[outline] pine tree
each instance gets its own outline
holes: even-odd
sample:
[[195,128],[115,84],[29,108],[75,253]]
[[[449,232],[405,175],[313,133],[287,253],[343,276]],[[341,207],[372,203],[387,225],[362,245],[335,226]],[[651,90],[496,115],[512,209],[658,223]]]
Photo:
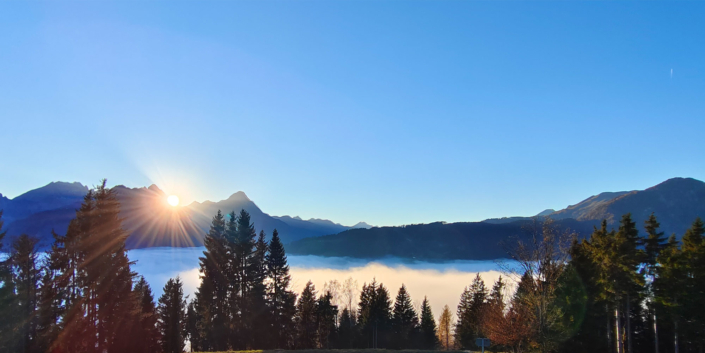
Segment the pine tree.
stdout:
[[504,293],[505,284],[501,276],[494,284],[489,294],[484,312],[482,313],[481,328],[482,332],[489,338],[492,340],[494,346],[498,345],[503,340],[499,337],[505,332],[502,332],[505,325],[504,308],[505,310]]
[[445,305],[439,318],[438,338],[440,342],[441,347],[445,350],[450,350],[454,348],[455,344],[453,328],[452,321],[452,314],[448,305]]
[[160,342],[161,336],[157,326],[158,322],[158,317],[151,288],[144,278],[142,276],[133,289],[137,299],[139,304],[138,309],[138,321],[132,326],[134,327],[131,339],[132,346],[130,350],[133,352],[150,353],[156,352],[160,350]]
[[461,298],[457,314],[458,320],[455,331],[455,342],[461,347],[467,349],[475,349],[475,339],[484,336],[482,335],[481,320],[482,314],[485,309],[486,301],[488,293],[483,280],[478,273],[470,286],[466,288]]
[[603,222],[603,228],[597,229],[590,239],[585,239],[580,242],[574,241],[570,249],[571,258],[569,266],[575,272],[582,282],[582,287],[587,300],[583,309],[584,314],[581,327],[563,346],[566,351],[609,351],[613,346],[606,338],[611,335],[611,320],[612,316],[608,308],[609,304],[601,298],[601,290],[597,280],[599,273],[599,265],[593,258],[591,239],[606,233],[606,222]]
[[685,259],[674,234],[670,237],[667,245],[660,253],[657,259],[659,265],[656,269],[656,277],[653,284],[656,302],[665,308],[666,315],[662,315],[672,326],[673,337],[669,340],[674,343],[674,351],[679,351],[678,347],[681,339],[680,335],[683,328],[685,312],[683,303],[688,294],[687,289],[686,275],[687,271],[687,262]]
[[438,333],[436,323],[427,297],[424,297],[421,308],[420,323],[419,348],[426,350],[432,350],[437,348],[440,343],[437,336]]
[[159,304],[157,309],[159,317],[158,326],[161,337],[160,342],[163,353],[179,353],[183,352],[185,346],[186,330],[186,302],[183,297],[183,285],[178,275],[175,279],[169,279],[164,288],[162,296],[159,299]]
[[657,272],[658,258],[661,252],[667,245],[667,239],[664,235],[664,232],[659,232],[660,225],[653,212],[645,222],[645,228],[647,236],[643,241],[644,245],[644,259],[645,265],[642,270],[648,280],[646,289],[646,293],[648,300],[647,307],[650,312],[651,325],[653,332],[655,352],[659,350],[658,335],[658,325],[657,304],[655,300],[655,295],[653,286]]
[[196,310],[199,320],[197,325],[199,340],[203,345],[199,348],[205,350],[214,350],[219,351],[228,349],[230,316],[229,307],[229,289],[231,285],[228,274],[230,270],[228,253],[225,236],[226,227],[224,215],[219,210],[212,220],[210,228],[204,239],[205,250],[200,258],[200,271],[201,283],[196,293]]
[[358,323],[362,336],[362,346],[369,348],[383,348],[388,346],[388,335],[391,318],[391,302],[388,290],[382,285],[374,281],[368,285],[364,284],[360,296],[360,301],[358,305]]
[[[17,340],[15,336],[14,328],[16,321],[16,311],[15,291],[10,259],[8,258],[0,261],[0,281],[2,286],[0,288],[0,316],[3,320],[0,320],[0,351],[7,352],[11,352],[16,349],[15,344]],[[6,231],[2,231],[3,225],[2,215],[3,211],[0,209],[0,251],[3,251],[3,243],[6,236]]]
[[409,295],[404,284],[402,284],[395,301],[391,323],[392,335],[391,343],[393,348],[401,349],[402,348],[409,348],[418,328],[418,316],[414,309]]
[[269,281],[267,288],[268,299],[270,310],[272,342],[275,348],[282,349],[291,347],[293,332],[293,319],[296,311],[295,307],[296,295],[289,289],[291,278],[284,248],[279,237],[276,229],[272,233],[272,238],[269,245],[269,251],[266,255],[265,259]]
[[62,288],[66,288],[68,292],[63,303],[65,313],[61,320],[60,334],[52,345],[53,349],[75,352],[93,351],[93,347],[102,352],[121,352],[127,349],[132,323],[136,321],[135,317],[137,302],[132,290],[133,279],[135,275],[130,269],[131,263],[128,258],[124,243],[128,234],[122,227],[122,220],[119,215],[120,207],[115,191],[106,187],[104,179],[101,184],[87,194],[81,207],[70,224],[63,243],[66,260],[59,279]]
[[44,352],[48,351],[57,338],[60,330],[59,320],[65,313],[64,303],[67,297],[68,291],[66,284],[66,280],[67,276],[61,272],[66,266],[67,259],[65,249],[63,249],[65,237],[59,235],[52,231],[54,242],[48,256],[45,260],[43,266],[42,285],[40,289],[38,313],[38,336],[40,351]]
[[191,350],[195,352],[203,350],[203,345],[198,325],[202,321],[198,314],[197,310],[198,306],[197,299],[195,298],[189,302],[187,309],[186,318],[186,334],[191,346]]
[[336,342],[336,348],[341,349],[350,349],[354,347],[356,336],[357,329],[356,322],[354,316],[347,307],[344,307],[340,317],[340,321],[338,327],[338,334]]
[[335,340],[337,324],[338,311],[338,307],[332,303],[333,298],[331,292],[329,291],[319,297],[316,306],[316,318],[318,334],[317,335],[319,343],[318,348],[328,349],[331,348],[331,342]]
[[38,304],[38,293],[40,281],[40,269],[38,266],[37,239],[24,234],[14,241],[12,245],[12,254],[10,260],[13,269],[16,292],[16,304],[19,310],[19,317],[18,326],[14,329],[17,330],[18,342],[17,351],[27,353],[39,351],[37,306]]
[[252,316],[252,348],[264,349],[265,348],[271,348],[271,343],[269,339],[269,333],[271,329],[270,319],[268,307],[265,281],[267,274],[266,256],[268,249],[268,245],[265,239],[265,232],[261,231],[255,245],[255,249],[252,258],[249,272],[251,276],[251,287],[248,306],[251,310]]
[[317,322],[316,318],[317,310],[316,288],[310,280],[304,288],[299,298],[296,308],[296,322],[297,332],[296,349],[312,349],[317,347],[318,338],[317,335]]
[[258,278],[256,278],[259,265],[254,257],[254,252],[256,232],[248,212],[243,209],[237,217],[232,212],[230,218],[231,223],[235,218],[235,229],[229,224],[227,234],[230,252],[231,280],[231,299],[232,303],[231,316],[235,322],[232,326],[237,331],[231,335],[232,339],[231,344],[234,348],[243,349],[253,348],[253,342],[254,332],[253,327],[257,309],[261,309],[259,303],[261,294],[253,291]]
[[682,253],[685,269],[685,277],[684,282],[688,295],[683,298],[684,316],[684,320],[688,323],[684,332],[695,347],[696,345],[701,353],[705,345],[705,310],[703,302],[705,301],[705,226],[700,218],[697,218],[686,232],[682,239]]

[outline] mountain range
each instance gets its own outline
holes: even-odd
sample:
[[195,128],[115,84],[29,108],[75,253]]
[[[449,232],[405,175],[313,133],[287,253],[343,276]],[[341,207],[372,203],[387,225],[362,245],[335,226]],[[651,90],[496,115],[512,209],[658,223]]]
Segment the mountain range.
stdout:
[[[667,235],[673,233],[680,237],[696,217],[705,217],[705,182],[690,178],[673,178],[645,190],[604,192],[557,211],[548,209],[532,217],[511,217],[488,219],[480,222],[436,223],[393,227],[373,227],[363,222],[350,227],[322,219],[304,219],[288,216],[272,216],[264,212],[242,191],[233,194],[226,200],[194,202],[186,206],[173,208],[166,205],[166,194],[155,185],[145,188],[115,187],[125,227],[131,234],[127,241],[128,248],[201,246],[213,216],[219,210],[227,213],[244,209],[249,212],[257,230],[269,234],[276,228],[291,254],[374,258],[388,256],[427,259],[484,259],[501,257],[503,250],[497,245],[508,237],[520,234],[533,218],[551,217],[560,226],[571,229],[586,237],[603,218],[612,227],[616,227],[621,216],[629,212],[640,226],[651,213],[655,214]],[[38,237],[42,246],[49,246],[52,240],[51,231],[63,234],[89,188],[79,183],[53,182],[45,186],[25,193],[12,199],[0,195],[0,209],[4,210],[3,219],[10,238],[24,233]]]
[[697,217],[705,217],[705,183],[691,178],[673,178],[645,190],[606,192],[593,196],[559,211],[546,210],[532,217],[510,217],[485,220],[481,222],[437,223],[395,227],[380,227],[367,230],[348,230],[338,234],[298,240],[288,245],[287,250],[292,254],[373,258],[392,256],[432,260],[466,259],[482,260],[506,257],[506,250],[500,245],[513,237],[521,237],[535,217],[540,220],[545,216],[554,219],[558,227],[573,231],[582,237],[587,237],[604,218],[610,228],[617,228],[622,215],[630,212],[637,226],[642,229],[645,220],[653,213],[661,224],[661,229],[666,235],[675,234],[679,239]]
[[[234,211],[238,213],[242,208],[249,213],[258,232],[263,230],[269,236],[275,228],[285,244],[303,238],[339,233],[352,228],[371,228],[368,224],[361,222],[351,227],[346,226],[323,219],[314,219],[304,220],[299,217],[284,216],[280,217],[267,215],[242,191],[232,194],[229,198],[216,202],[209,201],[192,203],[183,207],[171,207],[166,204],[167,195],[155,185],[144,188],[130,188],[119,185],[114,187],[121,206],[121,215],[124,219],[123,225],[131,234],[127,241],[128,248],[137,248],[170,246],[179,247],[202,246],[204,234],[208,231],[213,216],[220,210],[226,214]],[[3,219],[10,238],[25,233],[39,238],[42,246],[49,246],[53,240],[51,235],[52,229],[60,234],[64,233],[89,188],[79,183],[53,182],[43,187],[29,191],[12,199],[8,199],[0,194],[0,210],[4,210]]]

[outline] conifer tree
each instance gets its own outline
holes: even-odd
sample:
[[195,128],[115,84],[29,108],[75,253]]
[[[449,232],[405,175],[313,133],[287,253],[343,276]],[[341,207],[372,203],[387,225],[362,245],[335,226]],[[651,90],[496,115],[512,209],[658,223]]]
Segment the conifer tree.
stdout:
[[504,293],[505,284],[501,276],[494,284],[490,292],[485,306],[485,310],[481,313],[481,329],[485,336],[493,341],[495,346],[502,343],[497,342],[497,333],[503,331],[502,329],[505,324],[504,309],[505,309],[504,296],[503,291]]
[[316,306],[316,317],[318,334],[317,335],[319,344],[318,345],[319,348],[327,349],[331,348],[331,342],[335,340],[338,312],[338,307],[332,303],[333,298],[331,292],[329,291],[319,297]]
[[457,314],[458,320],[455,331],[455,340],[456,344],[465,349],[475,349],[475,338],[482,337],[481,316],[484,310],[488,293],[483,280],[478,273],[470,286],[466,288],[461,298]]
[[[236,227],[234,233],[232,226],[228,227],[228,240],[230,252],[231,276],[231,296],[232,304],[231,315],[235,322],[233,326],[236,330],[235,334],[230,335],[235,339],[230,343],[234,348],[245,349],[252,348],[255,343],[253,339],[254,335],[253,327],[257,309],[261,309],[258,302],[262,299],[258,297],[263,293],[255,293],[253,290],[258,279],[256,275],[258,266],[254,254],[256,232],[248,212],[243,209],[235,219]],[[234,211],[230,218],[232,223]]]
[[271,330],[271,320],[270,320],[265,281],[267,274],[266,256],[268,249],[268,245],[265,239],[265,232],[261,231],[255,245],[249,272],[250,272],[251,283],[250,298],[248,305],[252,314],[252,348],[264,349],[265,348],[271,348],[271,343],[269,339],[269,333]]
[[360,296],[360,301],[358,305],[358,325],[361,331],[363,347],[372,348],[388,347],[388,335],[390,327],[391,315],[391,300],[388,291],[383,284],[379,284],[374,280],[368,285],[364,283]]
[[686,232],[682,239],[682,253],[685,269],[685,275],[684,282],[688,295],[684,297],[683,303],[684,309],[684,319],[687,323],[687,328],[684,332],[692,343],[692,345],[698,347],[699,351],[703,351],[705,347],[705,306],[703,303],[705,300],[705,226],[700,218],[697,218]]
[[655,295],[653,286],[657,272],[658,258],[661,252],[667,245],[667,239],[664,235],[664,232],[659,232],[660,225],[653,212],[645,222],[645,228],[647,236],[643,241],[644,245],[644,260],[645,264],[643,271],[648,280],[646,290],[647,300],[648,298],[647,307],[650,312],[651,326],[653,329],[654,347],[654,351],[658,352],[659,348],[658,337],[658,327],[659,327],[657,311],[657,304],[655,300]]
[[317,315],[317,303],[315,287],[311,281],[308,281],[299,298],[296,308],[296,322],[297,332],[296,349],[312,349],[317,347],[318,338],[317,335],[318,331],[316,313]]
[[17,352],[22,352],[27,353],[39,351],[37,306],[38,304],[38,292],[40,281],[40,269],[38,266],[37,239],[24,234],[14,241],[12,245],[12,254],[10,260],[13,269],[16,292],[16,297],[18,313],[18,324],[15,328],[18,339]]
[[350,349],[354,347],[356,335],[357,328],[354,316],[346,305],[341,313],[338,328],[338,334],[336,342],[336,348],[343,349]]
[[187,307],[186,320],[186,334],[191,346],[191,351],[199,351],[203,350],[203,344],[200,335],[200,331],[198,327],[202,321],[198,314],[197,308],[198,306],[197,299],[193,298],[189,303]]
[[293,334],[293,320],[296,310],[295,306],[296,296],[290,289],[291,277],[284,248],[279,237],[277,230],[275,229],[272,234],[272,238],[269,245],[269,251],[266,255],[265,259],[269,281],[267,288],[268,299],[270,311],[272,340],[275,348],[281,349],[290,347]]
[[230,314],[228,305],[229,297],[228,291],[231,285],[228,274],[229,269],[228,252],[225,237],[226,226],[224,217],[220,209],[212,220],[210,228],[204,239],[204,245],[206,249],[203,253],[203,257],[199,257],[201,283],[196,293],[196,310],[199,320],[197,324],[199,340],[203,345],[199,349],[220,351],[228,349],[229,320]]
[[415,335],[418,328],[418,316],[414,309],[409,295],[404,284],[402,284],[395,301],[391,322],[392,336],[392,347],[398,349],[409,348],[412,340],[417,335]]
[[687,271],[687,264],[674,234],[670,237],[667,245],[660,253],[657,260],[659,265],[656,270],[656,277],[653,284],[656,301],[666,309],[667,313],[667,318],[672,326],[672,331],[673,335],[670,340],[674,346],[674,351],[678,352],[681,338],[681,331],[683,326],[685,313],[683,304],[687,295],[687,286],[685,278]]
[[[15,291],[10,260],[11,259],[7,258],[0,261],[0,317],[2,318],[0,321],[0,351],[10,352],[16,349],[15,345],[16,339],[14,330],[16,314],[15,299]],[[6,236],[6,231],[3,231],[3,222],[2,217],[3,211],[0,209],[0,252],[3,248],[4,239]]]
[[431,350],[436,349],[439,345],[439,341],[437,335],[438,334],[435,320],[427,297],[424,297],[421,307],[419,344],[419,348],[427,350]]
[[128,234],[122,227],[122,220],[119,215],[120,207],[115,191],[107,187],[104,179],[101,184],[87,194],[82,205],[71,222],[63,242],[66,259],[60,280],[68,292],[64,301],[65,313],[61,321],[62,326],[58,337],[52,345],[53,349],[75,352],[93,351],[92,347],[102,352],[121,352],[127,350],[132,323],[136,321],[135,310],[137,303],[132,290],[133,279],[135,275],[130,268],[131,263],[128,259],[125,244]]
[[158,322],[158,317],[151,288],[142,276],[134,288],[134,292],[137,297],[138,305],[138,321],[132,325],[134,328],[131,337],[132,346],[130,350],[137,353],[151,353],[160,351],[160,342],[161,336],[157,326]]
[[164,288],[164,292],[159,299],[159,304],[157,309],[159,317],[158,326],[161,337],[160,340],[161,348],[163,353],[179,353],[183,352],[185,346],[186,332],[186,302],[183,296],[183,285],[178,275],[175,279],[169,279]]
[[40,351],[48,351],[52,344],[57,339],[60,329],[59,320],[65,313],[64,301],[67,297],[66,275],[60,272],[67,267],[66,263],[67,259],[65,249],[63,249],[65,237],[59,235],[52,231],[54,242],[48,256],[45,260],[43,266],[42,285],[40,289],[38,311],[38,335]]
[[439,318],[439,322],[438,337],[441,347],[445,350],[449,350],[453,349],[455,345],[453,328],[452,321],[452,314],[448,305],[445,305]]

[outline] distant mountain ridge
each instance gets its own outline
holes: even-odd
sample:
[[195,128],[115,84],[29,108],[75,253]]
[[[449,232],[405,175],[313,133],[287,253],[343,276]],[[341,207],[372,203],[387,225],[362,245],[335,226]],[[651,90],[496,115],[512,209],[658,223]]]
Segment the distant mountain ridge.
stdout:
[[[121,207],[125,227],[131,234],[127,241],[128,248],[138,248],[162,246],[200,246],[214,214],[219,210],[226,214],[243,209],[249,212],[258,232],[263,229],[268,236],[276,228],[290,251],[297,254],[336,256],[400,256],[423,258],[467,258],[463,253],[487,256],[498,253],[497,242],[512,232],[519,232],[533,217],[509,217],[490,219],[481,222],[435,223],[401,227],[373,227],[363,222],[349,227],[327,220],[315,218],[304,220],[297,216],[271,216],[260,209],[244,192],[240,191],[221,201],[194,202],[184,207],[172,208],[166,205],[166,194],[156,186],[138,188],[115,187]],[[604,192],[558,211],[544,210],[534,217],[550,217],[585,235],[604,218],[613,228],[624,213],[631,213],[639,228],[653,211],[667,235],[675,233],[679,238],[697,216],[705,218],[705,182],[690,178],[673,178],[644,190]],[[25,233],[39,237],[43,247],[51,244],[51,230],[63,234],[89,188],[79,183],[54,182],[11,199],[0,195],[0,209],[4,210],[3,219],[10,238]],[[472,247],[483,245],[485,254],[476,254]]]
[[[211,201],[195,202],[183,207],[172,208],[166,205],[166,194],[155,185],[147,187],[131,188],[119,185],[114,187],[121,204],[121,215],[124,219],[123,225],[131,234],[127,241],[128,248],[139,248],[164,246],[185,247],[202,245],[204,235],[208,231],[212,218],[219,209],[225,214],[243,209],[249,212],[258,232],[263,229],[270,237],[273,230],[277,229],[283,242],[287,243],[299,239],[337,233],[351,228],[323,219],[302,220],[297,217],[273,217],[265,213],[242,191],[236,192],[226,199],[216,202]],[[89,188],[79,183],[53,182],[45,186],[28,192],[11,199],[0,195],[0,209],[4,210],[3,219],[10,238],[24,233],[38,237],[42,246],[49,246],[52,241],[51,233],[53,229],[60,234],[64,234],[71,219],[75,218],[75,210],[79,208]]]
[[653,212],[661,225],[660,229],[668,235],[675,234],[680,238],[697,217],[705,218],[705,182],[690,178],[673,178],[644,190],[600,193],[559,211],[546,210],[533,217],[511,217],[488,219],[480,222],[434,223],[409,226],[349,230],[339,234],[299,240],[290,244],[287,249],[291,254],[375,258],[394,256],[433,260],[469,259],[474,260],[505,258],[507,254],[499,244],[513,236],[521,236],[534,217],[540,222],[549,217],[555,220],[558,227],[569,228],[585,238],[604,218],[611,228],[616,228],[622,215],[630,212],[641,233],[645,221]]
[[610,225],[618,223],[621,216],[627,213],[631,213],[634,220],[640,227],[652,212],[657,216],[663,230],[669,235],[674,232],[679,238],[697,217],[705,218],[705,183],[692,178],[672,178],[647,189],[625,192],[603,193],[589,198],[575,205],[570,206],[565,209],[553,213],[548,216],[555,219],[573,218],[580,221],[606,219]]

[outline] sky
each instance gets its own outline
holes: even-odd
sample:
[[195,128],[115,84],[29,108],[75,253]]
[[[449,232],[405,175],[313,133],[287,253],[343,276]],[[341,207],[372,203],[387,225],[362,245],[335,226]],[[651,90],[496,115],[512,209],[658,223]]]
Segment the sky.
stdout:
[[10,198],[53,181],[78,181],[90,186],[107,177],[109,185],[140,187],[155,184],[185,202],[223,199],[241,189],[268,214],[323,218],[349,225],[362,221],[379,226],[442,221],[476,221],[492,217],[533,215],[547,208],[561,209],[600,192],[643,189],[675,176],[705,180],[705,26],[703,1],[344,1],[0,1],[0,193]]

